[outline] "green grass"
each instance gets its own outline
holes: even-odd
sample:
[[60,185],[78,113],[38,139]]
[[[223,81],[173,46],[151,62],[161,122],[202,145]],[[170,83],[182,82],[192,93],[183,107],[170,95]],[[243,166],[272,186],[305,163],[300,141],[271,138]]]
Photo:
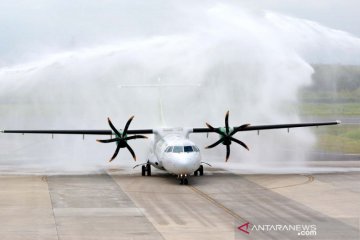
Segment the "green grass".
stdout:
[[312,90],[304,88],[299,92],[298,96],[301,103],[298,106],[301,115],[320,116],[353,116],[357,115],[360,116],[360,88],[353,89],[349,87],[349,89],[336,91],[337,90]]
[[344,134],[347,138],[355,140],[359,140],[360,138],[360,129],[356,129],[350,132],[347,132]]
[[316,148],[320,150],[331,152],[354,153],[360,153],[360,125],[352,125],[344,125],[324,127],[320,127],[314,130],[317,137],[317,143]]
[[[360,117],[360,89],[345,90],[337,92],[315,91],[309,91],[303,90],[300,94],[300,99],[303,101],[297,107],[299,114],[303,116],[320,117],[335,117],[341,119],[341,117]],[[338,126],[320,127],[314,130],[318,140],[316,147],[319,150],[330,152],[355,153],[360,154],[360,125],[355,125],[343,124]]]
[[360,103],[301,103],[298,108],[301,115],[308,116],[360,116]]
[[360,89],[355,89],[353,90],[344,90],[336,92],[330,91],[308,91],[304,90],[300,91],[299,96],[300,101],[318,103],[325,102],[351,102],[355,103],[360,101]]

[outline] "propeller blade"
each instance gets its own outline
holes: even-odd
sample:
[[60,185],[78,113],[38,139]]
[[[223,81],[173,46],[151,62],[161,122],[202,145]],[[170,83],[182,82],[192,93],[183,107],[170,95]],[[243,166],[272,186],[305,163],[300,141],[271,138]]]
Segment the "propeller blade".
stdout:
[[125,142],[126,147],[130,152],[136,162],[136,156],[132,148]]
[[138,164],[133,167],[134,170],[136,167],[137,167],[148,164],[146,163],[140,163],[142,164]]
[[123,138],[124,141],[135,139],[143,138],[147,139],[148,137],[147,136],[139,135],[136,135],[132,136]]
[[116,148],[115,152],[111,159],[110,158],[109,162],[112,162],[116,157],[120,149],[120,144],[118,144]]
[[207,127],[219,134],[223,136],[225,136],[225,134],[219,130],[220,129],[215,128],[208,123],[206,123]]
[[251,125],[252,124],[245,124],[241,125],[238,129],[243,129]]
[[[211,130],[217,133],[221,136],[219,140],[212,144],[206,147],[206,149],[215,147],[221,143],[223,143],[226,147],[226,157],[225,161],[227,162],[230,156],[230,143],[235,142],[243,147],[248,150],[249,150],[248,146],[243,142],[233,137],[232,136],[243,129],[247,128],[251,124],[244,124],[238,127],[230,128],[229,125],[229,111],[227,111],[225,117],[225,127],[223,128],[215,128],[208,123],[206,123],[207,127]],[[225,129],[225,130],[222,129],[226,128]]]
[[206,162],[202,162],[200,163],[205,164],[211,167],[212,167],[212,165]]
[[106,143],[116,142],[120,140],[119,138],[114,138],[114,139],[100,140],[96,140],[97,142]]
[[215,128],[208,123],[206,123],[207,127],[213,130],[215,130]]
[[96,141],[103,143],[109,143],[116,142],[117,144],[116,149],[112,157],[108,162],[112,162],[117,156],[121,148],[125,148],[126,147],[129,151],[136,162],[136,156],[134,151],[133,150],[127,143],[128,140],[143,138],[149,138],[146,136],[142,135],[138,135],[126,136],[130,125],[132,121],[134,118],[134,116],[131,116],[128,120],[122,133],[121,134],[115,127],[108,116],[108,123],[110,127],[115,134],[117,136],[113,139],[109,139],[99,140]]
[[226,163],[228,161],[230,154],[230,145],[226,145]]
[[249,151],[249,149],[247,145],[241,141],[232,137],[230,137],[231,141],[233,141],[239,144]]
[[219,139],[218,141],[204,148],[208,149],[211,148],[212,148],[218,145],[223,142],[223,139]]
[[115,128],[110,119],[109,117],[108,120],[109,125],[114,132],[115,132],[118,137],[122,137],[122,136],[119,131]]
[[229,132],[229,122],[228,124],[229,118],[229,111],[227,111],[225,118],[225,123],[226,133],[228,136]]
[[123,134],[125,137],[128,130],[128,128],[130,124],[134,117],[135,116],[131,116],[129,120],[127,122],[124,129]]
[[228,135],[231,136],[232,136],[239,131],[239,130],[244,129],[249,126],[251,125],[249,124],[244,124],[240,126],[235,128],[233,132]]

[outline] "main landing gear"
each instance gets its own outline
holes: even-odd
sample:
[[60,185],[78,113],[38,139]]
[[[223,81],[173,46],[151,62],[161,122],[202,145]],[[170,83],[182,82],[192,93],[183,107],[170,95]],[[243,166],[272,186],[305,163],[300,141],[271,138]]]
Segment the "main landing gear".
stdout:
[[199,169],[194,172],[194,176],[199,176],[197,175],[203,176],[204,171],[203,166],[204,165],[200,165]]
[[146,163],[148,164],[142,165],[142,176],[148,175],[146,176],[151,176],[151,166],[149,162]]
[[179,180],[180,178],[180,185],[188,185],[188,180],[187,176],[188,178],[187,174],[181,174],[179,175],[178,176]]

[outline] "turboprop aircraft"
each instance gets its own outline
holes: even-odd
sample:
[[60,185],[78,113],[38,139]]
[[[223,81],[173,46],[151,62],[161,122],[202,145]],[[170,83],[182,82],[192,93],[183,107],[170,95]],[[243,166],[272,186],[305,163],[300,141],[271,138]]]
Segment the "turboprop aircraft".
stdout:
[[2,130],[3,133],[40,134],[68,134],[91,135],[109,135],[110,139],[96,141],[103,143],[116,143],[116,149],[109,162],[112,162],[118,154],[121,148],[127,148],[136,162],[136,157],[135,153],[128,143],[129,140],[149,138],[143,135],[153,134],[154,136],[151,141],[150,149],[147,161],[134,167],[142,166],[142,175],[151,176],[151,166],[168,172],[172,174],[177,175],[180,180],[180,184],[188,185],[188,177],[192,174],[196,176],[203,175],[203,163],[201,159],[200,149],[189,139],[189,135],[193,133],[215,133],[219,135],[219,140],[205,148],[212,148],[222,144],[226,147],[226,156],[225,161],[228,161],[230,154],[230,145],[234,142],[249,150],[248,146],[243,142],[233,137],[236,133],[246,131],[257,131],[273,129],[285,129],[340,124],[340,121],[311,123],[282,124],[270,125],[255,125],[245,124],[233,127],[229,127],[229,111],[226,112],[225,119],[225,127],[214,127],[206,122],[207,128],[185,128],[181,127],[177,128],[138,129],[129,129],[130,124],[135,116],[130,117],[123,129],[117,130],[109,118],[107,119],[111,130]]

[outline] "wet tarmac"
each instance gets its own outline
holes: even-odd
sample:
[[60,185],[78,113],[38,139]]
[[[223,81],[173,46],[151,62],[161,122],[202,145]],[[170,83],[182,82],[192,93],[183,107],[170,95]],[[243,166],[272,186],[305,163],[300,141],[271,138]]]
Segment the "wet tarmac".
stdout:
[[[143,177],[136,171],[114,169],[91,175],[72,175],[34,176],[0,175],[0,239],[157,239],[360,239],[358,234],[360,213],[360,172],[344,172],[301,174],[244,174],[234,170],[229,171],[219,168],[206,168],[205,176],[191,177],[189,186],[180,185],[175,177],[160,171],[153,171],[153,177]],[[284,226],[290,226],[315,226],[316,231],[305,232],[284,230]],[[283,227],[276,230],[267,231],[254,228],[265,225],[277,225]]]

